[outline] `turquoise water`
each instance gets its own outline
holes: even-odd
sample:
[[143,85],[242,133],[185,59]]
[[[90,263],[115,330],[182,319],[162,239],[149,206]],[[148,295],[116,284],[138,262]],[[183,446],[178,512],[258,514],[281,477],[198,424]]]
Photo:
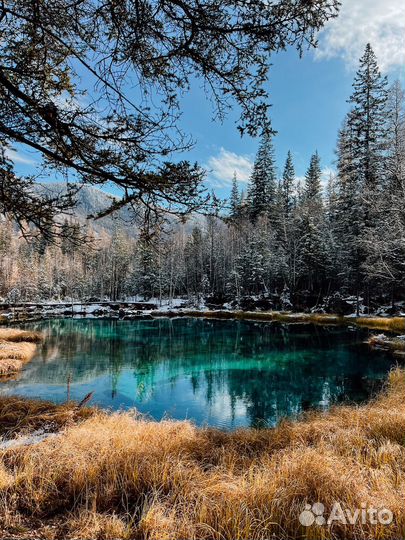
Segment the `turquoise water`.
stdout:
[[67,397],[67,381],[70,376],[70,399],[80,400],[89,392],[95,392],[91,403],[115,409],[133,407],[157,420],[166,417],[180,419],[189,418],[201,425],[206,424],[230,429],[241,426],[275,425],[283,416],[296,417],[299,413],[312,407],[326,409],[337,402],[361,402],[378,390],[393,362],[390,356],[380,352],[372,352],[364,342],[368,333],[358,329],[234,321],[180,318],[130,321],[83,319],[58,319],[29,324],[29,328],[44,331],[47,336],[45,344],[16,380],[0,383],[0,394],[14,394],[63,402]]

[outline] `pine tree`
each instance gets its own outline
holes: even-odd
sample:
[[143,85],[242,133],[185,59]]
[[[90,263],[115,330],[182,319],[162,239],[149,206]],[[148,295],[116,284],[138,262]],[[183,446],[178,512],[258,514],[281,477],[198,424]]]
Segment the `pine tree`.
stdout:
[[320,159],[316,151],[311,157],[310,164],[305,177],[305,183],[302,202],[299,210],[300,218],[299,232],[301,241],[300,252],[301,270],[309,291],[313,291],[322,284],[325,265],[325,251],[323,231],[323,210]]
[[384,141],[386,134],[385,122],[387,97],[387,77],[382,77],[377,64],[377,60],[370,44],[367,44],[364,54],[360,60],[360,64],[354,80],[353,87],[354,91],[349,100],[352,105],[352,111],[349,117],[349,122],[353,132],[354,154],[359,176],[363,189],[367,191],[367,196],[372,196],[372,191],[378,190],[383,180],[384,167]]
[[370,243],[368,239],[377,225],[381,215],[387,182],[386,165],[386,146],[387,136],[386,127],[387,79],[381,75],[374,52],[368,43],[361,61],[353,83],[353,92],[349,100],[353,107],[347,118],[347,141],[351,147],[351,168],[345,182],[346,208],[347,215],[342,222],[350,234],[346,237],[347,249],[350,253],[349,267],[352,271],[349,280],[357,295],[357,312],[359,312],[359,299],[361,290],[366,291],[367,301],[369,296],[370,285],[363,265],[369,254]]
[[255,223],[259,216],[267,216],[271,218],[272,211],[276,195],[276,171],[273,145],[271,135],[265,134],[262,139],[256,157],[250,181],[248,196],[250,209],[250,220]]
[[405,165],[404,161],[405,153],[405,93],[397,79],[389,90],[388,94],[387,109],[387,158],[386,162],[387,168],[387,172],[388,188],[392,194],[399,194],[403,196],[405,192]]
[[295,172],[292,157],[291,151],[288,151],[287,157],[284,168],[281,187],[282,189],[282,194],[284,214],[285,218],[288,219],[294,206],[294,194]]
[[267,272],[268,254],[263,236],[260,232],[252,232],[243,244],[241,251],[235,262],[235,272],[232,276],[232,280],[238,279],[240,281],[241,289],[245,294],[255,294],[267,292],[266,279]]
[[405,283],[405,206],[404,202],[405,186],[405,95],[398,81],[390,88],[386,110],[387,126],[386,149],[388,155],[385,164],[386,184],[382,193],[375,213],[373,226],[366,229],[363,239],[366,257],[363,268],[369,282],[372,282],[374,290],[380,288],[381,292],[386,295],[389,290],[393,303],[397,293]]
[[318,204],[322,206],[322,196],[321,175],[320,158],[318,152],[314,152],[316,153],[311,156],[310,164],[305,177],[304,199],[314,205]]
[[186,244],[184,253],[186,270],[186,274],[187,292],[199,298],[203,291],[203,287],[205,279],[207,266],[206,261],[205,245],[203,233],[199,227],[195,226]]
[[148,300],[154,296],[158,288],[158,273],[159,269],[156,246],[154,241],[155,239],[147,227],[142,227],[140,234],[137,251],[138,259],[138,270],[135,281],[136,287],[136,292],[141,294],[145,300]]
[[326,187],[324,232],[326,276],[331,287],[336,288],[338,284],[337,274],[337,270],[339,262],[339,256],[338,243],[339,235],[338,212],[338,203],[337,180],[336,175],[331,172],[329,175]]
[[240,211],[240,196],[238,187],[236,171],[234,173],[232,181],[232,186],[230,200],[230,216],[232,220],[236,220],[238,218]]

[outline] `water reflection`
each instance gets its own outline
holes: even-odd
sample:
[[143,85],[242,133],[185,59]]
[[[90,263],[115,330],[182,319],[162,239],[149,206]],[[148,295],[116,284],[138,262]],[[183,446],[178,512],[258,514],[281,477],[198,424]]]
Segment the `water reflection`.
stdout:
[[371,351],[364,345],[365,331],[331,327],[327,328],[295,325],[290,326],[242,321],[219,321],[181,318],[134,321],[61,319],[29,325],[48,334],[45,345],[16,381],[10,381],[0,386],[1,392],[62,401],[66,399],[67,379],[71,380],[70,393],[71,399],[81,399],[88,391],[94,391],[94,401],[105,407],[133,407],[158,419],[166,415],[176,418],[191,418],[200,424],[209,424],[229,428],[247,425],[274,425],[282,416],[294,416],[312,407],[327,409],[333,402],[366,400],[384,378],[393,361],[389,356]]

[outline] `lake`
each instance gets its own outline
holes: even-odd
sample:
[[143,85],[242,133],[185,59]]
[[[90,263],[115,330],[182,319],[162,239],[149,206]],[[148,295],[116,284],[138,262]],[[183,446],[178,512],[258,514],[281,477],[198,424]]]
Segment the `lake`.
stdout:
[[95,392],[91,403],[112,409],[133,408],[158,420],[164,417],[193,420],[198,424],[230,429],[245,426],[274,426],[283,416],[296,417],[303,411],[313,408],[325,410],[335,403],[364,402],[379,389],[394,361],[390,355],[377,351],[371,351],[365,343],[368,332],[357,328],[290,325],[244,321],[196,319],[190,318],[161,319],[132,321],[85,319],[55,319],[30,324],[25,327],[45,332],[46,341],[35,357],[15,380],[0,383],[0,394],[16,395],[62,402],[68,397],[68,378],[70,399],[80,400],[89,392]]

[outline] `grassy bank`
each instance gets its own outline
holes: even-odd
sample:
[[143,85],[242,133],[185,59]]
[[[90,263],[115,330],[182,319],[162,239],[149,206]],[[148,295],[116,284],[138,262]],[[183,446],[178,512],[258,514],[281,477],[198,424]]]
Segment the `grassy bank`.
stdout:
[[197,317],[219,319],[240,319],[260,321],[273,321],[294,324],[300,323],[305,324],[332,325],[357,325],[366,328],[382,330],[394,332],[401,332],[405,331],[405,317],[374,317],[370,316],[354,317],[347,317],[334,314],[312,313],[300,313],[269,311],[260,312],[258,311],[239,311],[221,310],[209,311],[187,310],[159,312],[161,311],[152,312],[152,316],[175,317],[183,316],[186,317]]
[[10,397],[0,397],[0,437],[8,439],[23,434],[45,428],[54,428],[56,431],[68,425],[90,417],[96,412],[95,409],[83,408],[78,407],[75,403],[71,402],[62,405],[58,405],[48,402],[37,400],[30,400],[14,396]]
[[[344,316],[331,313],[313,313],[270,311],[214,310],[183,309],[163,310],[132,309],[128,309],[128,303],[117,302],[113,305],[127,306],[121,309],[123,316],[139,318],[143,314],[149,317],[194,317],[220,319],[242,319],[258,321],[275,321],[283,323],[298,324],[341,325],[357,325],[366,328],[400,333],[405,332],[405,317],[348,316]],[[28,316],[22,316],[14,323],[20,323],[61,316],[68,317],[73,313],[70,312],[56,315],[51,313],[32,313]],[[111,312],[103,316],[119,318],[119,311],[115,309]],[[0,315],[0,325],[6,325],[10,323],[8,319]],[[83,311],[81,315],[85,317],[87,313]]]
[[0,328],[0,376],[8,376],[20,371],[25,363],[31,360],[35,353],[36,349],[36,344],[42,340],[41,334],[37,332],[26,331],[18,329],[4,328]]
[[[276,429],[256,430],[246,429],[228,433],[212,429],[199,429],[188,422],[152,422],[128,413],[110,413],[90,409],[88,418],[72,416],[57,436],[37,444],[6,449],[0,452],[0,522],[4,536],[16,534],[20,537],[62,538],[208,539],[217,540],[318,538],[367,539],[396,539],[405,537],[405,402],[405,372],[398,369],[390,374],[386,389],[373,401],[363,406],[339,406],[327,413],[312,413],[299,422],[284,422]],[[328,513],[336,500],[351,511],[364,505],[377,508],[387,507],[395,514],[392,525],[364,524],[302,527],[297,519],[305,503],[323,502]],[[32,425],[39,428],[48,405],[29,405],[24,401],[13,401],[12,411],[25,408],[22,417],[41,418]],[[64,420],[71,405],[60,408]],[[51,406],[55,416],[59,407]],[[0,411],[8,405],[4,399]],[[8,420],[18,425],[19,420]]]
[[405,331],[405,317],[360,317],[356,319],[356,324],[367,328],[393,332],[401,332]]

